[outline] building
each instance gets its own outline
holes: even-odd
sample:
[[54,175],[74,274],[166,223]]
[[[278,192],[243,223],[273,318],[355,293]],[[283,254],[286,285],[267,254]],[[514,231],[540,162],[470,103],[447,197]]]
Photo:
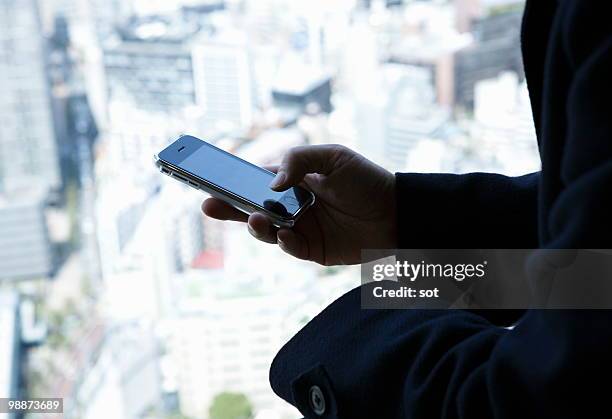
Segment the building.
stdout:
[[87,97],[81,89],[69,89],[58,89],[53,98],[53,106],[61,165],[61,173],[64,184],[71,182],[82,183],[82,178],[92,174],[83,172],[86,167],[92,167],[93,163],[92,151],[98,134],[97,124],[94,120]]
[[455,17],[457,30],[462,33],[471,32],[473,21],[482,16],[483,11],[482,0],[454,0],[454,4],[456,16]]
[[109,100],[126,102],[138,109],[170,114],[196,104],[195,87],[192,57],[192,49],[190,43],[198,28],[193,26],[185,27],[179,24],[171,26],[181,28],[170,33],[170,23],[161,18],[137,18],[133,17],[129,23],[119,28],[117,35],[104,44],[104,60]]
[[383,76],[379,87],[373,95],[361,97],[357,105],[355,116],[358,146],[368,156],[391,171],[401,171],[406,169],[407,158],[411,150],[422,140],[442,138],[450,116],[449,110],[438,105],[436,101],[431,70],[422,67],[393,64],[386,64],[381,72]]
[[156,340],[151,330],[138,324],[127,323],[108,330],[100,345],[96,350],[96,356],[79,371],[78,385],[65,407],[65,418],[102,419],[111,417],[131,419],[147,417],[147,413],[158,409],[161,404],[161,394],[158,364],[158,352]]
[[[90,19],[95,31],[95,34],[99,40],[104,40],[114,32],[117,25],[119,25],[129,16],[133,13],[134,3],[120,0],[85,0],[88,4]],[[74,0],[59,0],[65,2],[74,3]]]
[[[21,383],[21,351],[19,305],[19,297],[14,293],[1,292],[0,296],[0,397],[17,398],[21,395],[20,389]],[[0,413],[0,418],[12,419],[16,419],[18,415],[12,414],[5,414]]]
[[[188,295],[184,294],[178,304],[179,312],[166,323],[168,351],[177,388],[181,413],[189,417],[206,417],[211,402],[217,394],[228,391],[245,394],[253,406],[255,415],[265,412],[273,417],[298,417],[298,412],[275,395],[269,385],[269,371],[272,360],[285,342],[335,298],[357,285],[358,272],[353,270],[340,277],[330,279],[325,287],[313,287],[311,281],[315,281],[316,270],[306,267],[297,268],[291,259],[278,257],[274,260],[285,269],[292,265],[292,284],[287,282],[287,276],[272,274],[273,280],[262,281],[256,279],[245,283],[244,278],[229,275],[228,269],[186,272],[174,279],[190,290]],[[264,262],[271,266],[273,261],[264,255]]]
[[189,19],[189,14],[170,17],[160,17],[132,18],[129,23],[120,28],[116,37],[105,44],[104,59],[110,102],[122,102],[140,110],[171,115],[179,114],[187,108],[196,108],[202,112],[209,135],[241,132],[250,127],[253,115],[254,99],[254,85],[252,81],[252,65],[246,36],[241,31],[228,31],[203,25],[197,20]]
[[[148,191],[132,183],[121,183],[118,179],[102,184],[96,202],[96,214],[97,229],[102,266],[102,273],[105,277],[121,269],[123,265],[121,257],[137,232],[148,207],[156,198],[158,192],[154,189]],[[126,198],[118,201],[116,196],[122,196]]]
[[468,111],[472,111],[474,107],[474,93],[475,85],[480,81],[496,77],[501,73],[507,71],[514,71],[519,77],[520,81],[524,80],[524,74],[520,41],[520,31],[522,20],[522,7],[515,7],[508,10],[494,11],[472,22],[472,31],[476,41],[471,45],[455,53],[455,99],[457,104]]
[[[116,202],[118,186],[115,182],[107,188],[99,198],[97,206],[98,214],[98,240],[102,264],[102,271],[105,284],[104,297],[107,301],[108,316],[116,320],[158,319],[168,314],[174,295],[172,282],[176,273],[191,269],[192,264],[203,263],[202,254],[207,250],[221,250],[216,244],[221,232],[217,230],[210,231],[205,225],[200,207],[203,196],[196,191],[160,174],[156,174],[163,183],[159,191],[148,195],[129,185],[121,190],[122,195],[133,198],[124,202]],[[138,304],[133,304],[133,295],[139,295]]]
[[199,106],[203,109],[206,125],[211,127],[209,136],[220,133],[239,134],[252,125],[256,90],[253,81],[252,60],[248,40],[245,33],[238,31],[222,31],[213,37],[205,40],[195,46],[193,54],[197,99]]
[[474,153],[482,159],[486,170],[513,176],[541,170],[535,128],[526,83],[520,83],[515,73],[507,72],[493,79],[480,81],[476,86],[474,122],[471,127],[470,136],[478,143]]
[[[297,417],[298,413],[273,393],[269,385],[268,375],[272,359],[285,342],[328,304],[348,290],[358,285],[359,277],[356,268],[341,269],[335,277],[326,276],[326,270],[304,261],[299,261],[285,254],[275,246],[264,247],[251,238],[242,225],[228,225],[224,235],[224,265],[220,267],[186,270],[173,276],[171,282],[174,289],[174,314],[167,317],[163,328],[167,334],[164,341],[168,343],[167,353],[171,361],[179,399],[181,413],[189,417],[206,417],[210,403],[215,396],[224,391],[243,393],[252,403],[255,415],[264,412],[273,412],[282,417]],[[319,281],[325,281],[325,286],[317,286]]]
[[462,33],[471,32],[474,22],[491,12],[497,13],[509,10],[515,8],[520,8],[524,4],[524,0],[453,0],[455,11],[455,24],[458,30]]
[[455,53],[471,45],[473,38],[470,34],[460,33],[452,26],[451,9],[447,6],[435,5],[419,2],[407,6],[406,16],[408,30],[401,26],[395,30],[394,35],[395,42],[389,47],[387,62],[422,67],[430,70],[432,83],[435,87],[435,99],[438,104],[445,107],[453,107],[455,103]]
[[449,112],[436,104],[430,72],[425,69],[417,67],[409,70],[402,78],[391,93],[389,102],[387,107],[386,122],[385,154],[388,168],[393,171],[405,169],[410,150],[416,146],[419,141],[443,137],[445,128],[450,117]]
[[21,188],[9,194],[0,194],[0,279],[5,280],[35,279],[48,277],[52,275],[55,266],[53,248],[49,236],[45,214],[45,208],[47,200],[47,193],[44,185]]
[[49,90],[45,70],[45,56],[44,45],[36,0],[0,0],[0,7],[0,90],[2,94],[0,98],[0,189],[5,191],[32,183],[42,185],[48,190],[58,190],[61,185],[59,158],[55,141],[51,114]]
[[331,77],[324,74],[294,74],[290,77],[284,77],[284,83],[280,83],[275,86],[272,91],[272,95],[275,106],[282,109],[287,108],[295,110],[299,113],[316,113],[320,112],[329,114],[332,110],[331,97]]
[[[281,406],[282,402],[272,393],[268,383],[268,370],[274,355],[282,345],[286,319],[290,311],[286,304],[279,304],[280,299],[272,295],[258,296],[255,289],[253,295],[242,294],[235,290],[235,294],[230,293],[224,296],[217,293],[215,299],[207,299],[205,304],[191,306],[182,310],[180,316],[170,322],[171,336],[169,340],[170,350],[176,369],[180,411],[190,417],[205,417],[211,402],[215,396],[225,391],[238,392],[246,395],[257,411]],[[191,272],[192,280],[185,276],[175,277],[176,281],[195,281],[203,281],[227,282],[229,278],[224,278],[223,273],[205,273]],[[202,288],[199,292],[209,292]]]
[[209,14],[225,10],[226,8],[225,0],[200,0],[194,3],[190,4],[189,3],[181,5],[181,12],[186,20],[201,20],[207,17]]
[[91,8],[90,0],[48,0],[43,2],[39,2],[40,14],[41,20],[43,27],[47,32],[51,32],[55,19],[59,16],[69,21],[71,28],[81,25],[89,23]]
[[[82,77],[73,61],[71,47],[71,35],[68,22],[63,16],[58,16],[55,20],[53,33],[48,43],[49,49],[48,71],[51,84],[51,101],[55,133],[60,161],[62,182],[65,186],[71,183],[80,183],[81,175],[91,175],[81,173],[84,166],[91,167],[93,163],[91,151],[98,134],[97,124],[94,119],[85,90]],[[82,161],[85,157],[88,161],[86,163]]]

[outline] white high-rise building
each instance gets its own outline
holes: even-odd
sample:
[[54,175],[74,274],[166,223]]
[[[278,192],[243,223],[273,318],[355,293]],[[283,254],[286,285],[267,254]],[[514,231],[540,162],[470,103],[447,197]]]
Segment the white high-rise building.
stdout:
[[113,418],[131,419],[148,417],[147,413],[155,409],[159,410],[162,404],[158,360],[159,353],[156,339],[150,327],[135,323],[125,323],[109,328],[91,361],[80,372],[79,385],[71,398],[66,400],[66,418],[100,419]]
[[61,182],[59,162],[50,109],[50,99],[45,72],[44,46],[36,0],[0,0],[0,79],[0,166],[0,189],[8,190],[25,183],[34,182],[51,189],[59,188]]
[[122,38],[106,42],[104,49],[104,63],[110,103],[116,102],[127,104],[136,109],[169,114],[179,112],[185,107],[195,105],[194,79],[189,42],[193,33],[187,32],[164,36],[158,34],[170,29],[162,21],[123,28],[125,33]]
[[381,70],[380,80],[376,80],[369,92],[365,91],[358,95],[355,116],[358,135],[357,141],[359,149],[365,151],[368,156],[392,171],[405,170],[410,152],[420,141],[440,137],[449,118],[449,111],[435,103],[435,93],[431,78],[431,72],[424,68],[404,65],[386,64]]
[[471,137],[479,144],[476,148],[478,154],[491,169],[507,175],[519,175],[540,170],[535,128],[526,83],[520,83],[515,73],[507,72],[494,79],[484,80],[477,84],[475,90],[475,120],[471,130]]
[[[121,28],[120,36],[106,42],[104,50],[107,81],[110,105],[117,103],[148,112],[159,112],[169,115],[180,115],[185,109],[197,111],[202,115],[207,137],[223,134],[241,134],[251,126],[255,99],[254,71],[247,36],[240,30],[226,30],[221,24],[213,36],[200,30],[197,25],[177,19],[172,25],[161,19],[151,18],[143,21],[136,21]],[[111,115],[111,125],[115,124]]]
[[252,404],[256,414],[264,410],[273,411],[281,415],[292,412],[294,418],[298,413],[272,393],[268,378],[270,365],[274,356],[285,342],[307,321],[319,312],[328,297],[335,294],[325,287],[314,287],[318,268],[304,262],[297,262],[275,247],[263,248],[254,240],[249,240],[243,226],[231,226],[226,232],[224,267],[219,269],[191,270],[174,277],[172,281],[176,288],[177,310],[175,317],[167,322],[169,352],[174,365],[181,412],[189,417],[206,417],[212,400],[221,392],[235,392],[245,394]]
[[277,246],[264,247],[250,236],[242,225],[228,225],[225,235],[223,268],[190,270],[172,278],[176,299],[176,313],[166,323],[168,354],[175,372],[181,412],[190,417],[207,417],[211,401],[220,393],[228,391],[245,394],[253,406],[255,415],[265,412],[284,418],[296,418],[298,413],[273,393],[268,379],[271,362],[284,343],[329,303],[360,283],[357,268],[347,268],[325,278],[325,269],[304,261],[298,261],[282,252]]
[[[182,412],[191,417],[205,417],[214,397],[223,392],[236,392],[245,394],[256,410],[273,409],[279,412],[290,409],[272,393],[268,380],[268,373],[272,359],[286,339],[283,332],[289,327],[284,323],[292,321],[288,299],[283,300],[274,295],[241,295],[231,293],[225,296],[217,294],[205,304],[197,304],[171,322],[170,348],[176,367],[179,398]],[[232,280],[225,277],[221,271],[216,278],[210,274],[195,271],[190,274],[209,281],[224,282]],[[187,277],[178,277],[174,280],[187,281]]]
[[400,171],[406,169],[406,164],[410,151],[417,146],[418,141],[436,138],[440,138],[443,134],[443,130],[450,117],[449,112],[435,103],[435,94],[430,70],[407,66],[400,69],[403,74],[393,89],[387,105],[385,135],[385,153],[387,168],[393,171]]
[[208,125],[212,128],[212,133],[236,133],[248,128],[252,124],[255,91],[252,79],[252,62],[245,33],[240,32],[222,34],[210,40],[197,44],[194,49],[193,60],[197,102],[202,107]]

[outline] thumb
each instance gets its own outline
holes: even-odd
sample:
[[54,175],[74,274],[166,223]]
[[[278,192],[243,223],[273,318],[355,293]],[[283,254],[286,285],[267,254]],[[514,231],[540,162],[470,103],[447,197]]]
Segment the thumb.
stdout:
[[327,145],[301,146],[293,148],[285,155],[281,164],[278,169],[276,176],[270,184],[270,188],[276,191],[283,191],[291,187],[299,184],[307,174],[315,173],[327,175],[331,173],[338,162],[343,157],[349,155],[350,150],[343,146],[339,145],[325,144]]

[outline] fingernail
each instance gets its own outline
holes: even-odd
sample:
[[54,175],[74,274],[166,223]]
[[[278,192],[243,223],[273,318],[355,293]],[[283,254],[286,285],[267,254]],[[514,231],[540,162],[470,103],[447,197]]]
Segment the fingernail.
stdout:
[[283,172],[279,172],[269,185],[270,188],[275,189],[282,185],[286,180],[286,174]]

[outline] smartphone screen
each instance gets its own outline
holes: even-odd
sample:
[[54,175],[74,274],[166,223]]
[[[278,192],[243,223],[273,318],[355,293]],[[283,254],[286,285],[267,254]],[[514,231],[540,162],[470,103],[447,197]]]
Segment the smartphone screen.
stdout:
[[299,187],[295,187],[283,192],[275,192],[268,186],[274,177],[272,173],[198,139],[190,136],[183,136],[159,154],[159,158],[198,178],[262,207],[284,218],[290,218],[296,214],[301,207],[309,205],[312,198],[311,193]]

